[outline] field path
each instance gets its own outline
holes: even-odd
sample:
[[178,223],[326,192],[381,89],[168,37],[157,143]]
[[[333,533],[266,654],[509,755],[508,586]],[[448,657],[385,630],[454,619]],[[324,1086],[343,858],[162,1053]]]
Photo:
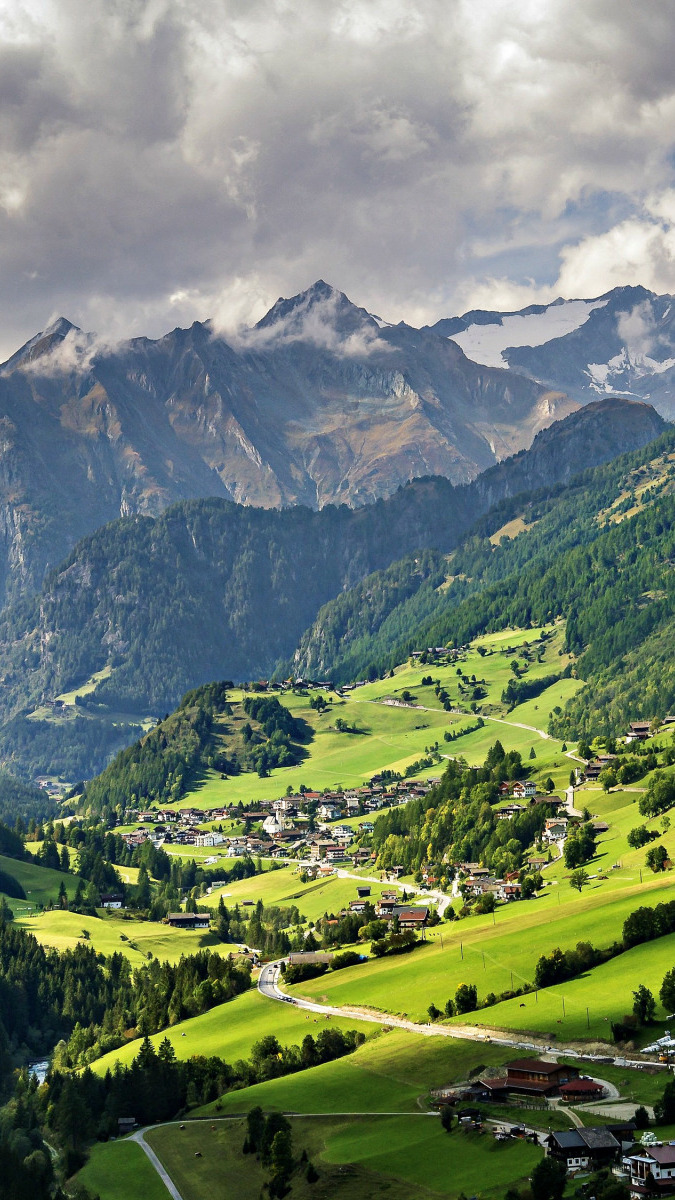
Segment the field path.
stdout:
[[144,1139],[144,1130],[140,1130],[130,1135],[129,1140],[136,1141],[143,1150],[163,1182],[166,1188],[173,1200],[183,1200],[183,1198],[156,1154]]

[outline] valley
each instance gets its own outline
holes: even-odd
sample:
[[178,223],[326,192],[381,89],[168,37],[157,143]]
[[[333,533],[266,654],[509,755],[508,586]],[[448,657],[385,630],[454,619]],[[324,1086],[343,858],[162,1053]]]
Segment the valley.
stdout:
[[[675,768],[668,665],[653,679],[649,647],[669,653],[673,435],[668,429],[653,442],[546,488],[516,490],[550,463],[554,436],[547,431],[536,449],[496,469],[497,502],[444,544],[392,560],[400,529],[436,531],[443,483],[427,482],[359,515],[364,555],[376,529],[384,567],[338,585],[322,608],[310,593],[289,637],[290,586],[275,619],[288,651],[258,660],[261,676],[214,680],[210,630],[226,645],[211,567],[232,537],[233,521],[246,531],[237,551],[246,557],[278,520],[287,522],[285,554],[268,577],[274,589],[287,563],[296,588],[317,568],[314,548],[293,557],[293,538],[308,520],[334,570],[335,544],[322,543],[324,514],[260,514],[211,501],[206,520],[200,505],[141,525],[141,541],[124,563],[118,529],[103,530],[51,585],[58,625],[74,602],[78,639],[47,640],[49,659],[21,675],[29,605],[5,616],[7,732],[39,729],[53,807],[39,818],[39,792],[25,789],[25,818],[0,833],[0,954],[10,989],[0,1007],[12,1064],[52,1057],[47,1083],[16,1085],[36,1129],[56,1143],[68,1189],[117,1200],[132,1174],[146,1180],[148,1195],[190,1197],[290,1185],[298,1195],[421,1196],[495,1200],[548,1168],[548,1134],[630,1120],[641,1105],[662,1140],[672,1128],[665,1097],[672,990]],[[532,1069],[591,1071],[605,1105],[489,1088],[521,1055]],[[55,771],[49,745],[64,747],[82,721],[109,761],[89,778]],[[110,624],[105,589],[115,598],[123,639],[104,662],[92,649]],[[180,604],[154,568],[169,546],[181,549]],[[354,514],[341,510],[329,518],[343,538],[344,566],[354,546]],[[144,578],[154,579],[153,641],[136,603]],[[241,1151],[268,1122],[277,1150]],[[248,592],[262,615],[271,611],[247,565]],[[619,671],[630,681],[632,660],[645,666],[622,696],[612,682]],[[185,529],[200,547],[201,577],[190,566]],[[176,707],[170,695],[181,679],[191,684]],[[12,693],[32,701],[12,716]],[[457,1097],[439,1111],[438,1090]],[[93,608],[90,569],[100,572]],[[123,747],[110,758],[110,729]],[[7,975],[12,955],[26,966]]]

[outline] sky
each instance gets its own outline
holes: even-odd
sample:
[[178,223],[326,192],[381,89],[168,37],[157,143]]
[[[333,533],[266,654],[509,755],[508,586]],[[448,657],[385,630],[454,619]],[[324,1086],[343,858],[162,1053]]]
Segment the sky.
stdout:
[[640,283],[658,292],[675,291],[675,7],[656,0],[385,0],[0,0],[0,354],[3,358],[59,314],[108,338],[153,335],[209,317],[226,333],[260,318],[279,296],[291,296],[321,277],[385,319],[420,324],[478,307],[512,310],[560,296],[592,298],[619,284]]

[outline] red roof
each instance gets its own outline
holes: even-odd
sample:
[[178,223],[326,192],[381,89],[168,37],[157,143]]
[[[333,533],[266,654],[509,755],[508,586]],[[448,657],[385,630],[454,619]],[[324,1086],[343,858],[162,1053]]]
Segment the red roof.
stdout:
[[561,1093],[579,1094],[584,1092],[591,1093],[605,1090],[602,1085],[591,1079],[576,1079],[561,1085],[560,1089]]

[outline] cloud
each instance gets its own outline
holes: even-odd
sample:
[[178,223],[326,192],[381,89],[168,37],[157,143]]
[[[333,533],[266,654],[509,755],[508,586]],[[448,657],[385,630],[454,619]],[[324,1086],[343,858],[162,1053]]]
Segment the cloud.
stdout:
[[[393,348],[378,336],[377,329],[372,319],[366,315],[359,321],[354,312],[347,304],[343,294],[332,288],[329,293],[318,298],[311,290],[305,293],[291,312],[280,313],[279,317],[259,326],[229,330],[229,340],[238,349],[263,351],[269,348],[277,348],[297,342],[305,342],[343,357],[366,357],[375,352],[391,353]],[[346,309],[347,325],[341,318]],[[214,331],[228,333],[227,329],[221,330],[216,326]]]
[[675,290],[673,131],[675,127],[675,87],[671,59],[675,13],[655,0],[521,0],[334,0],[211,0],[0,0],[0,294],[5,355],[45,324],[46,313],[57,310],[84,328],[157,335],[173,324],[212,317],[231,327],[256,319],[279,294],[290,295],[323,276],[371,311],[420,323],[494,297],[507,308],[556,295],[596,295],[617,282],[642,282],[659,290]]

